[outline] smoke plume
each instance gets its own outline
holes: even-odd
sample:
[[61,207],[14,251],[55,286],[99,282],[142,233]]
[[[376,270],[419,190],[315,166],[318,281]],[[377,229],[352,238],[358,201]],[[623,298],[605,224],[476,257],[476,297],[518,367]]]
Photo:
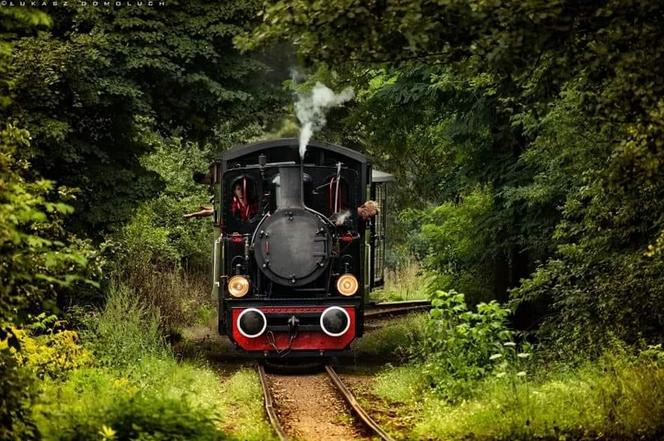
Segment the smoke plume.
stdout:
[[309,94],[303,95],[298,93],[298,99],[295,104],[297,117],[300,122],[301,126],[299,142],[299,150],[302,160],[305,154],[307,145],[313,134],[324,126],[326,122],[325,115],[329,109],[340,105],[354,97],[354,92],[352,88],[348,87],[342,90],[339,94],[336,94],[329,88],[318,81]]

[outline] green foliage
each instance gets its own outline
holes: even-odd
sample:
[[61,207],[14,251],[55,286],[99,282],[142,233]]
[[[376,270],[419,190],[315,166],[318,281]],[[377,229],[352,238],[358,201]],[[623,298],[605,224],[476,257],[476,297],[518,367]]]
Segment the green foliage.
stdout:
[[481,440],[506,439],[525,439],[598,437],[602,436],[611,439],[658,439],[664,431],[660,417],[664,403],[664,392],[661,379],[664,372],[661,367],[623,354],[607,354],[596,364],[589,364],[575,371],[555,374],[542,383],[521,382],[516,389],[506,380],[488,381],[477,399],[452,407],[437,407],[433,402],[426,406],[423,422],[416,429],[416,434],[426,434],[438,439],[464,439],[469,435]]
[[[154,440],[222,440],[228,438],[216,429],[214,421],[202,412],[195,412],[184,402],[176,400],[133,399],[127,402],[118,402],[115,407],[110,409],[106,417],[109,427],[116,427],[114,439],[121,440],[147,439]],[[81,438],[78,433],[72,439],[86,439],[85,435]],[[97,439],[97,434],[90,434],[89,439]]]
[[123,285],[112,285],[109,290],[106,303],[103,309],[89,318],[87,336],[99,365],[122,369],[129,369],[143,358],[156,357],[164,357],[169,353],[161,332],[158,310],[144,304],[134,291]]
[[[52,328],[46,333],[42,335],[34,335],[34,326],[32,332],[18,329],[13,330],[19,341],[22,350],[10,349],[20,364],[30,369],[31,373],[40,378],[62,378],[72,371],[92,364],[93,358],[90,352],[80,344],[79,336],[76,331]],[[2,345],[0,342],[0,350],[5,350]]]
[[11,58],[11,54],[13,47],[11,40],[18,34],[25,32],[40,26],[47,27],[51,25],[52,21],[50,16],[44,12],[38,9],[19,7],[4,7],[0,9],[0,110],[10,105],[13,100],[9,91],[13,85],[13,81],[7,74],[8,66]]
[[209,257],[209,243],[212,232],[212,223],[208,218],[198,222],[188,222],[182,219],[182,215],[206,203],[210,197],[206,187],[194,182],[192,176],[194,172],[206,170],[209,165],[209,159],[206,152],[193,143],[176,138],[166,140],[152,134],[152,143],[155,147],[153,151],[140,159],[144,167],[158,175],[164,184],[164,188],[140,205],[110,244],[116,255],[115,262],[124,270],[131,270],[132,266],[140,267],[146,264],[152,264],[159,268],[187,267],[193,270],[207,270]]
[[[216,151],[256,134],[277,116],[283,97],[278,87],[278,78],[269,77],[270,68],[260,60],[261,54],[242,56],[232,47],[231,38],[252,22],[257,6],[255,2],[232,1],[221,5],[198,2],[175,2],[167,7],[142,7],[118,8],[59,6],[53,9],[52,28],[37,35],[12,35],[13,50],[7,75],[13,103],[1,112],[8,120],[21,120],[33,137],[32,148],[22,154],[31,158],[36,174],[70,187],[80,189],[79,197],[73,202],[78,214],[69,227],[98,239],[110,230],[115,230],[131,216],[136,206],[153,195],[162,185],[157,176],[141,163],[140,157],[155,147],[147,133],[181,137],[203,145],[210,143]],[[20,11],[24,7],[2,8]]]
[[0,316],[3,341],[10,333],[10,344],[14,345],[8,325],[22,323],[31,308],[41,307],[44,301],[55,299],[56,289],[69,287],[85,278],[81,275],[91,253],[84,243],[72,243],[69,236],[62,228],[62,216],[72,213],[72,208],[61,200],[67,189],[55,189],[52,182],[44,180],[28,181],[22,176],[30,164],[17,158],[17,152],[29,147],[28,132],[8,124],[0,133]]
[[6,349],[0,349],[0,440],[39,440],[39,433],[32,417],[32,405],[37,397],[37,393],[32,372],[20,364],[13,353]]
[[463,294],[451,291],[436,291],[432,298],[432,308],[429,319],[425,324],[423,336],[420,344],[415,349],[415,355],[422,363],[422,370],[431,385],[441,396],[450,401],[459,400],[470,395],[475,382],[485,377],[492,372],[491,357],[513,338],[513,333],[506,327],[506,321],[509,311],[494,301],[477,305],[477,311],[468,311]]
[[363,337],[353,343],[352,349],[358,359],[362,359],[366,362],[386,362],[405,361],[412,357],[413,348],[419,346],[425,334],[424,329],[428,318],[423,314],[414,313],[407,316],[381,324],[379,328],[365,333]]
[[664,404],[662,357],[661,347],[653,347],[636,353],[618,345],[594,361],[586,361],[575,369],[563,366],[536,364],[528,357],[509,356],[513,362],[522,363],[517,369],[539,370],[538,376],[490,376],[474,384],[474,397],[452,404],[429,391],[419,366],[407,366],[385,370],[377,376],[373,389],[377,396],[387,401],[386,405],[398,411],[390,420],[407,422],[410,429],[405,435],[406,439],[475,440],[587,439],[601,438],[627,440],[660,439],[664,429],[661,418]]
[[166,140],[154,134],[149,134],[155,149],[140,159],[145,168],[157,174],[164,184],[164,188],[139,205],[128,221],[118,232],[107,239],[105,246],[113,262],[109,267],[113,274],[131,288],[143,302],[159,308],[164,331],[172,332],[195,321],[200,308],[210,304],[208,273],[210,257],[210,242],[213,228],[211,220],[186,221],[181,217],[185,213],[190,212],[209,200],[208,189],[194,182],[191,177],[195,171],[206,170],[209,164],[206,151],[193,143],[174,138]]
[[[456,202],[478,185],[491,190],[491,210],[472,221],[474,231],[486,231],[478,246],[484,253],[484,273],[493,266],[493,293],[501,299],[511,287],[518,304],[533,311],[549,307],[540,336],[557,343],[560,351],[570,344],[576,349],[600,352],[610,333],[632,342],[640,338],[661,342],[662,316],[650,312],[662,310],[661,236],[664,229],[664,181],[662,174],[664,128],[661,97],[663,93],[661,2],[603,1],[578,2],[563,0],[547,4],[534,0],[498,2],[470,1],[357,4],[350,2],[329,3],[275,0],[266,2],[261,26],[235,40],[244,48],[279,39],[290,39],[305,59],[334,66],[330,76],[357,84],[360,103],[338,132],[364,150],[376,154],[380,161],[396,158],[398,166],[409,163],[412,171],[399,174],[405,190],[400,201],[439,198],[437,204]],[[437,193],[420,171],[427,174],[433,166]],[[529,327],[538,321],[517,314],[522,326]]]
[[205,440],[228,439],[217,427],[220,416],[218,404],[221,397],[220,382],[213,371],[186,364],[180,365],[170,358],[159,359],[149,357],[146,353],[144,358],[135,360],[133,369],[129,372],[96,368],[81,369],[73,372],[65,382],[45,382],[44,391],[35,409],[39,428],[46,440],[100,439],[100,431],[110,439],[123,440],[145,439],[172,440],[182,440],[186,439]]
[[34,409],[37,425],[45,440],[102,439],[163,439],[174,440],[195,439],[199,440],[238,439],[253,441],[271,440],[273,436],[270,426],[263,418],[260,384],[254,370],[240,369],[222,376],[216,369],[187,362],[177,362],[170,356],[155,358],[147,355],[136,360],[131,370],[122,370],[102,368],[85,368],[74,371],[63,381],[47,380],[41,384],[43,391]]
[[32,323],[35,311],[55,310],[57,296],[74,289],[82,289],[81,282],[87,282],[86,266],[94,254],[88,244],[71,237],[62,227],[63,217],[73,210],[64,201],[68,189],[54,187],[51,181],[28,179],[30,163],[19,158],[19,152],[29,148],[29,133],[10,124],[0,130],[0,359],[2,402],[0,439],[32,439],[38,437],[29,408],[35,397],[34,375],[52,373],[64,367],[73,368],[72,364],[63,359],[55,360],[59,356],[73,355],[68,349],[77,349],[67,334],[60,334],[44,345],[38,345],[35,340],[21,335],[20,326]]
[[420,224],[419,231],[411,236],[411,244],[416,254],[420,256],[426,268],[436,275],[431,284],[444,290],[457,288],[468,294],[469,301],[473,304],[493,298],[493,262],[485,247],[493,241],[485,227],[483,221],[492,208],[491,192],[477,188],[457,203],[447,202],[439,206],[404,214]]

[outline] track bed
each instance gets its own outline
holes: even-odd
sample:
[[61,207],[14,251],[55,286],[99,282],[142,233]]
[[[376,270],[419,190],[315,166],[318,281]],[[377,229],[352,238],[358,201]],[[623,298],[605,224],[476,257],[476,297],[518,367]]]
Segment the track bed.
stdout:
[[280,439],[336,441],[337,440],[348,440],[391,439],[368,415],[359,405],[332,367],[326,365],[325,372],[303,375],[280,375],[268,373],[260,365],[259,370],[265,394],[266,410],[276,432]]

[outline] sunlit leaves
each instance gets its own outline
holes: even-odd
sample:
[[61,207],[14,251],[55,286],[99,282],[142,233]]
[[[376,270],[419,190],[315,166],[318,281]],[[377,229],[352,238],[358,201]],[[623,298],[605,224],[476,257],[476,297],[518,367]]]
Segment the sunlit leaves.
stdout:
[[20,323],[26,310],[39,305],[44,299],[55,296],[55,288],[69,287],[76,282],[88,280],[81,274],[88,263],[84,248],[78,249],[70,244],[66,235],[59,224],[63,216],[72,213],[72,207],[53,197],[53,183],[45,180],[31,181],[24,179],[17,155],[18,146],[27,146],[28,132],[8,124],[0,133],[0,327]]
[[30,159],[36,173],[57,183],[81,190],[76,200],[69,201],[79,214],[71,218],[68,227],[97,239],[129,219],[136,206],[160,190],[159,177],[141,167],[139,158],[153,148],[140,133],[148,130],[166,136],[184,137],[218,151],[229,146],[225,133],[250,131],[252,135],[278,117],[283,97],[277,75],[267,78],[269,67],[258,57],[240,54],[232,47],[231,38],[251,24],[257,3],[236,0],[223,3],[177,2],[165,7],[106,8],[102,7],[54,7],[52,26],[47,32],[14,36],[9,74],[14,104],[5,110],[4,116],[22,121],[33,137],[30,150],[21,155]]
[[432,296],[432,309],[424,328],[422,341],[415,351],[416,358],[423,363],[423,372],[432,387],[442,396],[450,401],[458,401],[468,397],[475,381],[482,379],[493,370],[492,363],[499,361],[509,352],[516,354],[515,350],[504,345],[512,344],[513,333],[506,327],[506,321],[509,311],[494,301],[477,305],[476,311],[468,309],[463,294],[451,291],[436,291]]

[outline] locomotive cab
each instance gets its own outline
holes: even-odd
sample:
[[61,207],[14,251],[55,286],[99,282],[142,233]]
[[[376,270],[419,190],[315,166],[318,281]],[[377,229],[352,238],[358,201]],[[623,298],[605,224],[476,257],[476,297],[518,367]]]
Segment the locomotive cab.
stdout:
[[369,291],[381,283],[385,240],[385,210],[381,209],[376,217],[365,221],[358,215],[357,208],[370,197],[378,200],[381,207],[386,207],[386,187],[389,175],[372,173],[371,164],[363,154],[340,146],[313,141],[309,143],[304,158],[300,158],[297,138],[255,143],[225,151],[211,167],[206,180],[214,189],[216,230],[213,254],[213,290],[219,306],[219,332],[228,336],[239,349],[264,357],[304,355],[330,355],[347,350],[351,342],[362,335],[364,304]]

